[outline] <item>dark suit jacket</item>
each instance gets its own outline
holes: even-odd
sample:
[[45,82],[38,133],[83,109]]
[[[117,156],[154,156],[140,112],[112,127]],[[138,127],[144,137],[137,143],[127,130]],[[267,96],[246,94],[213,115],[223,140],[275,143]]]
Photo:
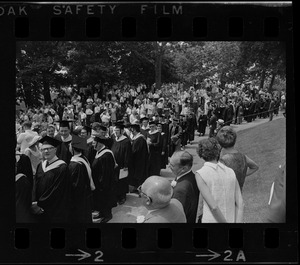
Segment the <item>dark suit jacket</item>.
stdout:
[[199,195],[199,191],[195,177],[195,175],[192,171],[179,178],[175,187],[174,188],[173,198],[175,198],[179,200],[182,204],[184,211],[186,215],[187,223],[194,223],[196,222],[196,218],[198,206]]

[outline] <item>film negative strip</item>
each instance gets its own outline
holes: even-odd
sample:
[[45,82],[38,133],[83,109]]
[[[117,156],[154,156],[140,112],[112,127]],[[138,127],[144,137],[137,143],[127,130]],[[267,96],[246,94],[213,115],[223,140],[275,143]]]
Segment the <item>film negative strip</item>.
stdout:
[[[1,88],[0,105],[3,109],[2,120],[3,127],[1,133],[4,145],[1,158],[0,215],[0,263],[193,263],[221,262],[234,263],[298,263],[298,212],[296,151],[293,25],[293,8],[291,2],[167,2],[32,2],[4,2],[0,4],[0,18]],[[196,87],[204,69],[211,66],[207,59],[216,60],[226,51],[228,57],[224,56],[222,63],[228,65],[229,59],[237,71],[245,66],[235,63],[236,43],[243,43],[249,50],[247,60],[254,54],[254,45],[245,45],[251,43],[262,46],[266,43],[283,49],[261,47],[261,51],[254,56],[265,56],[265,60],[258,60],[247,68],[248,74],[258,65],[272,82],[272,73],[281,75],[286,90],[286,122],[278,121],[278,127],[272,127],[273,132],[266,141],[273,141],[275,146],[285,125],[286,147],[275,150],[271,148],[259,162],[266,168],[259,176],[267,182],[256,181],[243,195],[245,202],[244,215],[249,216],[248,221],[237,223],[223,223],[215,224],[205,223],[165,223],[165,219],[149,224],[141,224],[147,215],[136,214],[138,209],[134,204],[140,197],[132,195],[133,205],[119,203],[119,212],[113,211],[113,219],[106,223],[88,222],[75,224],[71,222],[47,222],[17,220],[18,202],[17,189],[13,171],[16,146],[16,112],[20,109],[20,88],[32,105],[39,99],[36,92],[51,88],[55,91],[75,83],[85,87],[84,71],[88,71],[88,78],[95,87],[97,78],[104,86],[114,84],[116,77],[123,84],[136,78],[141,83],[157,84],[159,72],[163,72],[160,82],[173,83],[170,67],[165,57],[155,61],[152,55],[166,47],[172,47],[173,51],[168,54],[176,64],[178,76],[181,70],[181,80],[189,80],[185,75],[191,74],[190,80]],[[268,193],[262,198],[268,198],[270,189],[275,176],[276,161],[269,160],[274,153],[286,160],[287,167],[286,189],[278,196],[284,196],[284,221],[277,219],[272,223],[267,221],[268,202],[253,200],[262,186],[267,186]],[[192,73],[186,71],[190,61],[196,64],[201,62],[201,69]],[[185,48],[184,43],[188,43],[189,55],[179,58]],[[151,197],[140,191],[145,203],[152,202]],[[114,58],[113,62],[100,64],[102,60],[108,60],[106,56]],[[61,71],[59,79],[53,79],[53,72]],[[64,75],[72,66],[73,73],[68,78]],[[223,43],[227,48],[220,49],[216,43]],[[32,67],[41,74],[31,75]],[[36,43],[49,43],[48,50],[43,46]],[[234,68],[228,68],[222,74],[227,75]],[[254,144],[259,139],[250,139],[249,146]],[[43,100],[47,101],[45,92],[38,92],[44,95]],[[172,219],[180,220],[177,213]],[[110,195],[101,199],[107,202]],[[274,57],[267,57],[275,50]],[[25,93],[25,86],[32,88]],[[82,65],[73,62],[82,60]],[[78,57],[71,55],[79,51]],[[214,73],[222,71],[216,67]],[[154,44],[150,50],[148,43]],[[103,52],[103,57],[95,54]],[[63,192],[58,196],[63,200]],[[146,70],[150,63],[151,71]],[[254,152],[263,152],[263,148]],[[54,187],[50,192],[57,192]],[[264,115],[262,110],[258,115]],[[137,53],[136,57],[129,56]]]

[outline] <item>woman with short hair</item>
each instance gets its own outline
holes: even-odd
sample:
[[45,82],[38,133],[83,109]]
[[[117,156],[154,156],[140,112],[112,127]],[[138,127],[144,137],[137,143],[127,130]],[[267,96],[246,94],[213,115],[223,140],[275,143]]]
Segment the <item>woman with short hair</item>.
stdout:
[[[196,179],[200,193],[200,199],[199,203],[200,207],[200,216],[202,214],[202,223],[209,223],[224,222],[235,223],[242,222],[244,205],[240,189],[234,171],[230,168],[219,162],[219,158],[221,147],[215,138],[209,138],[207,139],[200,140],[197,151],[199,157],[205,160],[203,167],[196,172]],[[212,196],[213,200],[207,195],[207,190],[203,190],[205,187],[204,182],[208,188],[209,192]],[[225,220],[221,221],[223,216]]]
[[252,175],[254,173],[259,169],[258,165],[251,159],[246,155],[241,153],[234,148],[236,141],[237,135],[235,131],[232,127],[228,126],[224,126],[217,132],[216,138],[222,148],[220,156],[220,162],[233,169],[234,171],[242,193],[242,191],[246,176]]

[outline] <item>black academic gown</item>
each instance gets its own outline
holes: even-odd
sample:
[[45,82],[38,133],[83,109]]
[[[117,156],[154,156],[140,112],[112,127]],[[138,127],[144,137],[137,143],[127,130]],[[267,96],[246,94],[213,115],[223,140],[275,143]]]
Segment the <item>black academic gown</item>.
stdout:
[[194,141],[195,132],[197,125],[197,123],[195,115],[192,115],[192,117],[189,117],[187,120],[187,127],[188,141]]
[[19,153],[17,153],[16,156],[19,156],[19,159],[17,163],[17,170],[16,174],[21,173],[22,173],[26,176],[28,181],[31,186],[31,190],[33,186],[33,174],[32,167],[30,159],[27,155]]
[[65,161],[68,165],[72,157],[72,154],[70,150],[70,147],[72,140],[64,142],[62,141],[61,136],[57,135],[59,136],[54,137],[58,140],[62,142],[61,143],[57,148],[56,154],[58,158],[64,161]]
[[129,182],[129,184],[135,187],[139,186],[145,181],[148,176],[148,169],[149,155],[147,143],[144,136],[142,135],[132,141],[132,161],[130,169]]
[[[92,223],[92,193],[90,183],[90,181],[86,167],[84,164],[72,161],[71,161],[68,167],[70,175],[71,187],[71,200],[70,223]],[[87,157],[86,159],[82,154],[80,157],[87,161]]]
[[[132,151],[131,142],[129,138],[125,136],[122,136],[123,140],[117,141],[116,139],[114,142],[111,149],[114,154],[115,158],[120,170],[124,168],[130,169],[131,162],[132,158]],[[117,194],[118,200],[121,200],[126,198],[126,193],[128,193],[129,189],[128,185],[129,185],[129,177],[130,172],[128,170],[128,176],[119,180],[118,183],[118,187]]]
[[15,187],[15,191],[16,213],[16,223],[29,223],[36,222],[33,215],[31,213],[30,208],[31,210],[32,196],[32,185],[29,180],[28,177],[21,173],[21,177],[16,178]]
[[95,210],[99,211],[104,217],[108,217],[111,215],[111,211],[112,207],[116,206],[116,187],[118,179],[118,171],[115,167],[115,161],[112,154],[108,152],[99,157],[95,157],[94,161],[92,165],[92,175],[94,183],[96,188],[93,195],[94,197],[94,206]]
[[64,223],[68,222],[69,213],[70,207],[70,182],[67,164],[63,164],[46,172],[45,173],[42,167],[42,163],[40,163],[37,168],[36,178],[35,193],[36,197],[37,205],[43,209],[44,209],[44,213],[39,216],[39,221],[47,223]]
[[[162,143],[161,148],[161,169],[165,169],[167,164],[168,164],[168,150],[167,146],[168,148],[167,141],[167,135],[163,132],[161,132],[161,141]],[[164,154],[162,154],[163,153],[164,151]]]
[[141,126],[140,131],[143,136],[144,134],[145,139],[146,138],[148,133],[150,129],[148,126],[147,129],[143,129]]
[[162,149],[161,133],[157,131],[155,133],[151,133],[150,130],[147,135],[147,138],[150,138],[151,142],[151,143],[149,146],[149,176],[156,175],[160,176],[161,162],[161,147]]

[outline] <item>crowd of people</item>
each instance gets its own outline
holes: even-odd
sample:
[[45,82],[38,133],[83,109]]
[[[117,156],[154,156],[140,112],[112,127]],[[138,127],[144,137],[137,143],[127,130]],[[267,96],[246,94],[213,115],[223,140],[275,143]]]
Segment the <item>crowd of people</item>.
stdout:
[[[144,206],[149,210],[149,214],[136,222],[243,222],[243,208],[242,189],[245,178],[258,170],[258,165],[247,156],[234,149],[236,134],[230,125],[250,122],[257,118],[272,118],[285,103],[285,94],[273,94],[258,90],[238,88],[220,91],[191,87],[187,90],[171,84],[154,93],[145,91],[143,86],[125,89],[112,89],[102,98],[98,93],[61,95],[51,104],[17,113],[16,123],[16,222],[69,223],[109,222],[112,218],[112,208],[125,203],[127,192],[135,193],[144,199]],[[201,136],[209,136],[198,143],[198,154],[206,163],[195,175],[192,171],[193,156],[184,150],[186,145],[193,143],[196,131]],[[160,176],[162,171],[168,164],[175,178],[172,183]]]

